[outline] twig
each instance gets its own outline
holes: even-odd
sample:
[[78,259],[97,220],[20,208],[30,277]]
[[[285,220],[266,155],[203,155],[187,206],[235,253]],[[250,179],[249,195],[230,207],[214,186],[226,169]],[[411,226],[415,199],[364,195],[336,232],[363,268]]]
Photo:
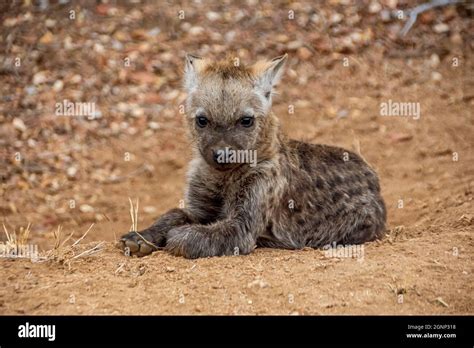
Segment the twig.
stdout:
[[145,239],[139,232],[135,231],[134,231],[145,243],[151,246],[157,248],[155,249],[159,249],[155,244]]
[[7,237],[7,241],[11,242],[9,241],[11,241],[11,238],[8,232],[4,223],[3,224],[4,231]]
[[435,299],[437,300],[436,301],[443,305],[443,306],[448,307],[450,306],[440,297],[439,297]]
[[77,240],[71,245],[74,246],[80,243],[85,237],[94,225],[94,223],[92,223],[85,233]]
[[61,243],[60,247],[61,249],[72,236],[73,236],[74,232],[75,231],[72,231],[65,240]]
[[89,256],[102,250],[101,248],[98,248],[104,244],[104,242],[101,242],[96,245],[96,246],[81,253],[80,254],[73,257],[70,259],[73,260],[83,256]]
[[136,206],[135,208],[134,206],[130,197],[129,196],[130,208],[130,214],[132,222],[131,231],[137,231],[138,229],[138,211],[139,201],[137,197]]
[[122,270],[125,265],[125,261],[124,263],[121,263],[117,269],[116,269],[114,273],[116,274]]
[[431,2],[422,4],[418,6],[411,10],[407,10],[409,16],[408,20],[400,32],[400,36],[405,36],[417,20],[417,16],[422,13],[436,7],[459,3],[463,0],[432,0]]
[[134,206],[130,197],[129,196],[130,208],[130,214],[132,222],[131,228],[130,232],[135,232],[145,243],[157,249],[159,248],[156,245],[149,241],[144,238],[138,231],[138,213],[139,201],[137,197],[136,205],[134,208]]

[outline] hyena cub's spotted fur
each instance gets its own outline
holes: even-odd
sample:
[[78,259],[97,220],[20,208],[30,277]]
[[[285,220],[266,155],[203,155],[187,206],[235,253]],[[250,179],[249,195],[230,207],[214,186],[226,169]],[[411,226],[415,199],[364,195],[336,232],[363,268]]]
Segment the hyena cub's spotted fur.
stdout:
[[[189,172],[186,195],[186,209],[171,209],[146,230],[124,234],[119,245],[133,255],[144,256],[161,247],[175,255],[181,255],[188,258],[250,253],[257,246],[291,249],[322,246],[333,243],[358,244],[383,236],[386,213],[376,173],[356,154],[337,147],[311,144],[285,139],[279,131],[278,120],[271,111],[272,89],[280,78],[286,55],[248,67],[237,65],[230,59],[215,63],[189,54],[186,59],[185,86],[187,93],[187,117],[194,153]],[[224,160],[221,155],[225,152],[243,155],[255,150],[256,163],[242,163],[251,156],[240,156],[240,161]]]

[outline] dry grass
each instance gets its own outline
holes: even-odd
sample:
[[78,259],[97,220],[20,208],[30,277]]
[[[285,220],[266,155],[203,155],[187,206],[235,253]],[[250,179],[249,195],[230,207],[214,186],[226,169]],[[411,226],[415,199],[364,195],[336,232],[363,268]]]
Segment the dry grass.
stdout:
[[159,249],[160,248],[153,243],[145,239],[138,231],[138,214],[139,202],[138,198],[137,198],[135,206],[134,206],[131,198],[129,196],[130,210],[130,215],[132,224],[130,228],[130,232],[134,232],[147,244],[157,249]]
[[74,233],[74,231],[70,234],[61,242],[62,227],[60,225],[54,232],[53,230],[53,235],[55,240],[54,244],[54,248],[46,252],[45,260],[52,261],[60,263],[68,266],[69,267],[71,266],[71,262],[80,258],[87,257],[102,251],[105,242],[101,241],[91,248],[84,250],[80,244],[90,231],[93,228],[94,224],[91,224],[84,234],[70,245],[65,245],[71,238]]
[[[6,236],[6,243],[0,243],[0,254],[5,257],[20,258],[29,258],[37,260],[37,249],[27,243],[29,238],[31,223],[28,223],[26,228],[20,226],[20,230],[18,234],[14,231],[11,233],[9,232],[4,223],[3,224],[3,229]],[[29,253],[24,254],[20,252],[28,249]]]
[[131,228],[130,226],[130,231],[138,231],[138,215],[139,201],[137,197],[136,204],[135,206],[134,206],[131,198],[129,196],[130,210],[130,215],[132,223]]
[[15,231],[13,233],[9,233],[5,225],[6,224],[3,224],[3,228],[7,238],[7,240],[5,244],[7,246],[12,246],[25,245],[28,239],[30,231],[31,223],[28,223],[28,224],[26,228],[20,227],[20,231],[18,237]]

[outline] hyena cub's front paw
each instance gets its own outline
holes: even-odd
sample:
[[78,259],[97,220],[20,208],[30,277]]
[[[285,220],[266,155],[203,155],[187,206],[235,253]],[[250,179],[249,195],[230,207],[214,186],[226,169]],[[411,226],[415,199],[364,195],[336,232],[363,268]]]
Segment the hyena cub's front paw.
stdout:
[[120,248],[124,251],[125,255],[130,256],[135,255],[139,257],[148,255],[157,250],[160,246],[155,239],[151,233],[145,231],[139,232],[132,231],[122,236],[117,245]]

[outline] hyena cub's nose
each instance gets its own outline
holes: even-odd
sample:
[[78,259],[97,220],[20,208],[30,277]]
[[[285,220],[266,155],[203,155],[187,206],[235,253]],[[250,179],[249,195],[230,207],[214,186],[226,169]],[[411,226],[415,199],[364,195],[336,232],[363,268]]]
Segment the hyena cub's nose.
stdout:
[[225,160],[224,151],[223,149],[215,149],[217,150],[212,150],[213,155],[213,159],[216,164],[225,164]]

